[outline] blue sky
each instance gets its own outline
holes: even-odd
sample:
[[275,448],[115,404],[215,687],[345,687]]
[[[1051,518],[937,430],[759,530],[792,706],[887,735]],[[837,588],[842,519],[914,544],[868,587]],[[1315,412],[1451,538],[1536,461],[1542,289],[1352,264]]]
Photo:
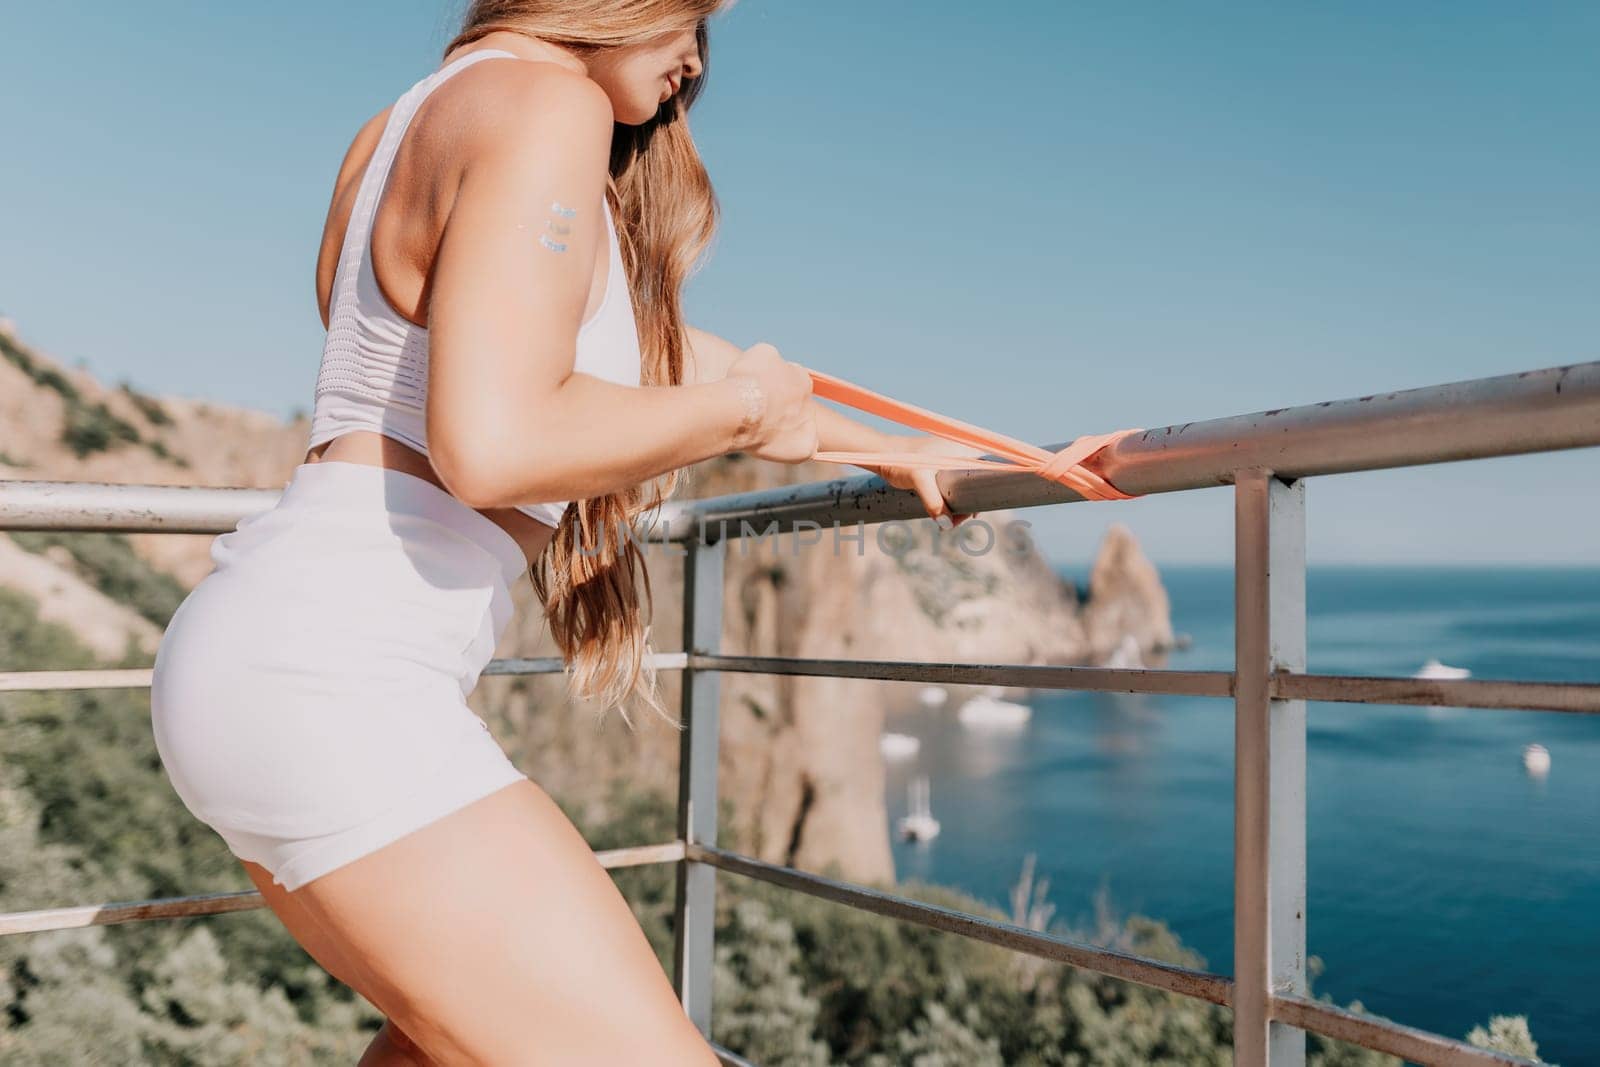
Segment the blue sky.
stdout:
[[[690,321],[745,345],[769,340],[790,357],[928,407],[1044,444],[1128,425],[1159,425],[1600,358],[1600,7],[1589,3],[1081,4],[1028,0],[988,5],[927,0],[744,0],[714,25],[711,81],[692,121],[725,213],[713,255],[687,292]],[[0,307],[35,344],[108,380],[287,413],[310,404],[322,337],[311,284],[315,254],[336,167],[356,128],[434,66],[459,13],[458,0],[358,0],[201,5],[148,1],[19,6],[6,14],[8,92],[0,96],[5,254],[0,256]],[[1313,480],[1308,501],[1312,561],[1600,561],[1600,452],[1588,451]],[[1052,558],[1074,564],[1091,552],[1110,518],[1130,524],[1159,563],[1229,559],[1233,512],[1225,489],[1025,512]]]

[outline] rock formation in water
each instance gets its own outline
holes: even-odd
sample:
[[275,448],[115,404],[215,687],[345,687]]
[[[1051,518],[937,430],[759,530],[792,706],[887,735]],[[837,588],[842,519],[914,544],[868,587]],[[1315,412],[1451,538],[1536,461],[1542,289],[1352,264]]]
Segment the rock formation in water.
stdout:
[[1119,647],[1132,647],[1142,654],[1167,651],[1175,645],[1168,597],[1158,573],[1127,527],[1114,522],[1108,529],[1090,574],[1088,600],[1082,615],[1092,660],[1105,663]]

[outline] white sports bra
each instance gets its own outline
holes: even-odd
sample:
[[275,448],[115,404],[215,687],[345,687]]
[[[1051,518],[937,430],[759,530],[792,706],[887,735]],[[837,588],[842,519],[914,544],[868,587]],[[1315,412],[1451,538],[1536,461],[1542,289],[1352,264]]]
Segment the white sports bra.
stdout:
[[[315,388],[308,450],[349,430],[370,430],[398,440],[426,455],[425,401],[428,372],[428,331],[401,316],[381,293],[370,259],[372,223],[400,142],[419,106],[432,90],[466,66],[496,56],[521,58],[501,49],[485,49],[467,54],[418,82],[395,103],[362,179],[342,247],[332,291],[328,331]],[[609,242],[609,269],[602,303],[577,334],[575,370],[631,387],[640,385],[640,351],[635,316],[616,230],[608,204],[601,198]],[[558,525],[567,501],[519,505],[515,509],[552,527]]]

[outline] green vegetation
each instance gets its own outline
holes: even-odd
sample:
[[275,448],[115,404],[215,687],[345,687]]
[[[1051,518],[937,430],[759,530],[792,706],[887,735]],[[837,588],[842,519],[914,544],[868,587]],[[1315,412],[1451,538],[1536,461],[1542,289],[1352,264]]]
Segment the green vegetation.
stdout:
[[147,448],[155,455],[172,463],[181,468],[189,468],[192,466],[187,459],[170,452],[162,441],[156,440],[149,440],[145,442]]
[[1526,1018],[1522,1016],[1496,1016],[1492,1017],[1487,1029],[1481,1026],[1475,1027],[1467,1036],[1468,1043],[1478,1047],[1517,1055],[1531,1059],[1537,1059],[1537,1045],[1530,1032]]
[[[719,879],[713,1037],[764,1067],[970,1067],[1145,1064],[1228,1064],[1231,1020],[1226,1009],[1145,989],[730,875]],[[203,919],[147,922],[0,938],[0,1062],[21,1067],[50,1064],[276,1065],[353,1063],[382,1020],[372,1008],[314,964],[268,912],[260,910]],[[191,817],[173,793],[155,754],[144,689],[0,694],[0,910],[248,889],[243,873],[214,833]],[[0,668],[60,669],[130,665],[97,663],[68,630],[39,620],[31,599],[0,587]],[[1102,903],[1090,930],[1047,925],[1052,909],[1039,896],[1027,925],[1191,967],[1205,964],[1158,921],[1142,917],[1118,918]],[[618,790],[580,828],[595,849],[669,840],[675,831],[672,800]],[[666,864],[613,872],[665,968],[671,959],[674,871]],[[918,900],[999,919],[1012,918],[962,893],[929,884],[886,887]],[[1309,1062],[1319,1067],[1398,1065],[1399,1060],[1312,1038]],[[1524,1020],[1497,1018],[1474,1041],[1523,1041],[1531,1049]],[[1031,870],[1019,895],[1031,901]]]
[[0,330],[0,354],[19,368],[37,384],[58,392],[69,405],[82,403],[81,394],[71,382],[54,369],[43,366],[9,334]]
[[[166,459],[174,459],[161,442],[143,438],[137,427],[112,411],[102,402],[89,402],[67,378],[52,368],[46,366],[9,334],[0,330],[0,354],[24,372],[36,384],[54,391],[61,396],[64,404],[64,421],[61,439],[79,458],[114,447],[120,443],[143,444],[155,454]],[[122,387],[154,425],[168,425],[173,420],[155,400],[137,394],[125,382]]]
[[147,420],[153,425],[160,426],[171,425],[174,421],[158,400],[136,390],[127,380],[119,382],[119,388],[138,408]]
[[[11,1064],[353,1064],[381,1020],[366,1003],[322,972],[266,911],[254,911],[210,919],[157,922],[0,938],[0,1062]],[[249,883],[218,837],[184,811],[160,768],[149,729],[148,696],[144,690],[0,694],[0,907],[5,910],[247,889]],[[98,663],[65,628],[38,620],[34,604],[26,597],[0,587],[0,647],[9,651],[4,667],[73,668],[134,665]]]
[[93,452],[106,451],[119,442],[139,443],[142,439],[136,427],[111,411],[101,402],[89,404],[79,402],[67,404],[62,439],[80,459]]
[[186,594],[185,588],[171,575],[152,566],[136,553],[125,534],[104,532],[68,533],[49,531],[18,531],[8,534],[24,550],[40,553],[53,546],[61,546],[72,556],[78,573],[102,594],[132,608],[145,618],[164,628]]

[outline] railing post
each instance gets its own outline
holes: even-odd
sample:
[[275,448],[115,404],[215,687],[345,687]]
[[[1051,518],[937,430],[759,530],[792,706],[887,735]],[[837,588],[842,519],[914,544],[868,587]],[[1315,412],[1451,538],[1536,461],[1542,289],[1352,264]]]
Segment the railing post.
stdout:
[[[689,667],[682,674],[681,715],[684,725],[680,738],[678,836],[682,841],[716,846],[717,823],[720,672]],[[715,867],[687,859],[678,863],[676,886],[674,987],[689,1017],[709,1040],[711,1029],[711,998],[714,955]],[[726,541],[688,544],[684,562],[683,633],[685,649],[691,654],[714,654],[720,650]]]
[[1236,472],[1235,632],[1236,636],[1235,782],[1234,1063],[1243,1067],[1304,1067],[1305,1032],[1271,1020],[1273,993],[1305,994],[1306,808],[1306,703],[1269,699],[1269,676],[1276,671],[1304,672],[1306,665],[1305,548],[1304,481],[1284,482],[1265,470],[1253,469]]

